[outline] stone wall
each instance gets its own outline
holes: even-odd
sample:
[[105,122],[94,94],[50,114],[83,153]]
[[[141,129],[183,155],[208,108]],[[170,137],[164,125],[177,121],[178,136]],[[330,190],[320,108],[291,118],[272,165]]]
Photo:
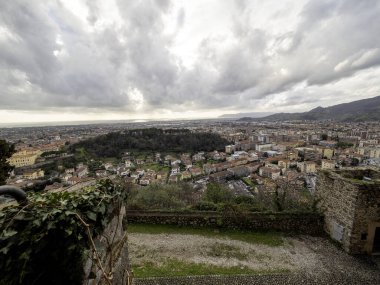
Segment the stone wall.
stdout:
[[351,236],[350,247],[350,252],[355,253],[361,253],[363,252],[372,253],[372,249],[374,237],[374,232],[376,227],[380,227],[380,185],[372,184],[365,184],[359,186],[358,197],[356,203],[356,208],[353,229]]
[[[131,278],[130,274],[131,270],[128,255],[127,231],[126,222],[126,213],[125,206],[121,204],[115,206],[113,213],[114,216],[101,234],[94,240],[105,273],[111,273],[110,278],[111,284],[118,285],[127,285],[131,284]],[[83,283],[85,285],[109,284],[104,279],[104,275],[97,262],[97,261],[91,253],[84,266],[85,275],[86,277]]]
[[220,228],[238,229],[245,230],[256,230],[267,231],[269,230],[287,232],[296,232],[304,234],[319,235],[323,233],[323,217],[315,213],[266,213],[234,214],[221,214],[217,212],[193,212],[189,213],[177,212],[176,213],[170,212],[140,211],[127,211],[127,217],[128,223],[149,224],[171,225],[199,227]]
[[[368,171],[362,170],[346,170],[342,171],[321,171],[317,180],[316,187],[316,196],[320,201],[318,206],[325,216],[325,231],[334,239],[340,242],[346,251],[353,254],[359,254],[371,251],[374,236],[369,236],[371,225],[375,226],[376,223],[380,222],[380,184],[375,181],[367,182],[363,180],[363,176],[370,176],[374,179],[379,178],[379,173],[372,170]],[[342,234],[339,240],[340,234]]]
[[[319,176],[316,183],[316,195],[319,200],[320,198],[319,207],[324,214],[325,218],[325,230],[332,238],[342,243],[345,250],[349,251],[351,235],[355,213],[355,207],[358,194],[358,190],[356,186],[340,178],[340,176],[333,172],[324,171],[319,173]],[[337,225],[343,227],[343,235],[341,240],[334,238],[334,229]]]

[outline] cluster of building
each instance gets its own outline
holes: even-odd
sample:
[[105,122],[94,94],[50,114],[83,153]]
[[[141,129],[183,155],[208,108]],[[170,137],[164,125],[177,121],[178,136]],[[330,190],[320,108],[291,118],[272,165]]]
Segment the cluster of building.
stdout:
[[[171,154],[157,154],[138,157],[126,153],[118,163],[104,163],[101,168],[92,173],[93,178],[107,177],[113,175],[124,177],[128,182],[144,186],[156,183],[172,183],[203,178],[207,180],[221,183],[232,178],[247,177],[257,185],[266,185],[268,180],[288,179],[290,177],[304,182],[311,191],[315,185],[315,173],[319,170],[332,170],[341,168],[368,165],[375,167],[380,167],[379,125],[370,123],[350,124],[329,122],[319,123],[292,122],[278,123],[262,122],[258,123],[234,122],[218,122],[192,121],[179,123],[165,124],[168,128],[187,127],[194,132],[215,132],[231,142],[223,151]],[[40,166],[53,159],[57,159],[55,152],[59,153],[59,157],[71,155],[61,151],[66,145],[84,139],[127,127],[123,124],[110,126],[98,125],[33,128],[12,129],[0,130],[7,133],[15,143],[18,151],[9,159],[10,164],[16,167],[16,178],[25,180],[42,179],[44,174]],[[64,184],[74,185],[89,177],[89,171],[79,166],[75,169],[60,169],[59,175]],[[153,122],[142,126],[132,125],[136,127],[152,127]]]

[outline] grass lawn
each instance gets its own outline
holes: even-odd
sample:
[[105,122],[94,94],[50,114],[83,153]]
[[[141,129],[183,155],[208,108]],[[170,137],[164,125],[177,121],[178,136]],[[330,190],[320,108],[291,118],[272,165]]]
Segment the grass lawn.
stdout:
[[90,157],[86,150],[82,147],[83,148],[76,149],[75,153],[74,154],[75,159],[78,161],[86,161]]
[[169,172],[170,168],[168,166],[164,166],[157,163],[153,163],[149,164],[145,164],[140,167],[146,170],[148,169],[153,170],[157,172],[163,170],[164,170],[168,172]]
[[159,265],[156,265],[152,263],[146,263],[135,266],[133,270],[135,277],[139,278],[158,277],[192,276],[207,275],[245,275],[265,274],[273,273],[271,274],[289,272],[286,270],[253,270],[247,267],[238,266],[232,267],[225,267],[212,265],[208,265],[189,262],[184,262],[179,260],[173,259],[169,259]]
[[280,246],[284,244],[282,237],[285,235],[283,233],[275,232],[263,232],[241,231],[225,229],[192,228],[190,227],[181,227],[166,225],[157,225],[135,224],[128,224],[128,232],[131,233],[159,234],[177,234],[196,235],[200,235],[210,237],[215,237],[242,241],[250,243],[262,244],[275,247]]
[[247,177],[244,177],[240,179],[245,183],[245,184],[254,188],[256,186],[254,182],[253,184],[253,181]]
[[115,157],[105,157],[107,158],[103,158],[104,163],[109,163],[116,164],[120,161]]

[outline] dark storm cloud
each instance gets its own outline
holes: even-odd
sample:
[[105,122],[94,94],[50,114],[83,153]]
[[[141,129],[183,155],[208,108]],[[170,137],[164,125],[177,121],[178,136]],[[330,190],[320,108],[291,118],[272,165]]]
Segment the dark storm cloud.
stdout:
[[[188,108],[248,107],[246,102],[252,102],[278,94],[287,98],[283,101],[291,104],[316,103],[320,98],[301,90],[294,91],[294,87],[304,82],[304,86],[321,86],[352,76],[359,71],[380,65],[380,39],[377,35],[380,28],[380,1],[374,0],[363,1],[347,0],[316,0],[306,2],[299,16],[299,21],[287,30],[255,26],[255,10],[251,1],[237,1],[237,13],[233,16],[231,27],[233,41],[211,35],[205,38],[199,46],[197,58],[191,68],[185,67],[177,56],[169,50],[184,25],[196,20],[187,17],[184,7],[174,10],[172,1],[132,1],[117,0],[116,4],[122,23],[109,24],[100,29],[102,11],[97,1],[85,1],[88,11],[87,16],[82,19],[68,10],[58,1],[47,4],[37,1],[0,1],[0,10],[0,106],[5,109],[42,109],[46,107],[77,107],[120,109],[134,112],[136,105],[132,90],[138,90],[143,94],[144,110],[148,111],[157,108],[180,110]],[[165,33],[165,16],[174,12],[176,26],[174,34]]]

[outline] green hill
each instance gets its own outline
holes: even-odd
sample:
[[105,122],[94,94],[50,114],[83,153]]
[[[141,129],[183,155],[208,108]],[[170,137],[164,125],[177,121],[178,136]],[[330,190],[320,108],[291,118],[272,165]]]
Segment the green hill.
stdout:
[[75,151],[75,149],[85,149],[87,153],[94,157],[120,157],[123,152],[130,151],[146,151],[169,152],[192,152],[203,151],[224,150],[225,145],[230,144],[227,140],[222,138],[218,135],[213,133],[193,133],[186,129],[175,129],[166,130],[151,128],[149,129],[144,129],[128,130],[120,132],[115,132],[99,136],[92,139],[85,140],[71,146],[71,151]]

